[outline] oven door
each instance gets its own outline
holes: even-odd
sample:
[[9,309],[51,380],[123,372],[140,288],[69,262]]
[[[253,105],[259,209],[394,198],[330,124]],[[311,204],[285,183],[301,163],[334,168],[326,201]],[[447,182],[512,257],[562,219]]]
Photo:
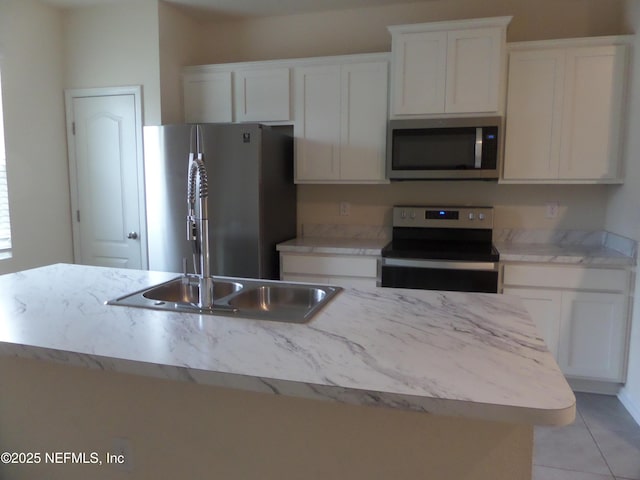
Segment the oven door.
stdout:
[[431,260],[396,258],[383,257],[380,264],[380,286],[385,287],[407,288],[433,290],[474,292],[493,293],[498,293],[498,278],[499,272],[498,263],[490,262]]

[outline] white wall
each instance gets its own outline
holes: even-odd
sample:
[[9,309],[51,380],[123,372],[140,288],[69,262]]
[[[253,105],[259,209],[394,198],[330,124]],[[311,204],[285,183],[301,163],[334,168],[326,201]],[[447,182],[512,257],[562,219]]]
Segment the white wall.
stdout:
[[63,71],[63,38],[62,15],[58,10],[45,6],[34,0],[1,0],[0,5],[0,50],[2,74],[9,194],[12,230],[13,258],[0,261],[0,274],[52,263],[72,261],[72,246],[68,174],[64,122]]
[[[391,226],[391,209],[393,205],[425,204],[430,205],[486,205],[495,207],[495,228],[563,229],[601,230],[605,222],[606,200],[610,186],[584,185],[572,186],[500,185],[493,182],[403,182],[376,186],[368,185],[356,186],[306,185],[298,187],[298,212],[299,228],[304,223],[327,224],[353,224],[377,226]],[[546,202],[559,202],[558,218],[546,218]],[[350,216],[339,216],[339,204],[343,201],[350,202]]]
[[161,124],[184,122],[183,102],[181,72],[182,67],[196,64],[203,46],[199,39],[200,27],[194,19],[175,7],[165,2],[160,2],[158,6],[159,18],[159,41],[161,96]]
[[161,105],[158,0],[129,0],[119,3],[70,9],[64,16],[65,48],[66,53],[65,78],[65,88],[102,87],[132,85],[143,85],[144,124],[156,125],[161,123]]
[[390,25],[445,20],[510,15],[515,16],[508,30],[508,41],[614,34],[619,33],[623,10],[623,0],[572,0],[568,1],[546,0],[430,0],[419,2],[317,13],[279,16],[203,24],[204,43],[208,46],[209,52],[203,63],[215,63],[386,51],[390,51],[391,39],[386,27]]
[[[625,147],[625,184],[621,187],[612,192],[606,215],[606,228],[640,242],[640,137],[637,133],[640,128],[640,35],[637,35],[632,50],[628,110],[629,114]],[[621,398],[640,424],[640,281],[636,281],[635,304],[633,312],[632,328],[630,344],[629,363],[627,384],[622,392]],[[640,2],[629,0],[627,4],[627,19],[631,30],[640,33]]]

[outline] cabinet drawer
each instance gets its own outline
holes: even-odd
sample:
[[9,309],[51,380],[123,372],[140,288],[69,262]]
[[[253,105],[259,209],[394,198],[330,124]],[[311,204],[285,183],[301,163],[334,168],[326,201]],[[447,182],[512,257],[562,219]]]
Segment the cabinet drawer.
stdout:
[[339,286],[345,288],[369,288],[377,286],[376,279],[367,277],[355,277],[335,276],[331,277],[311,275],[293,274],[283,274],[282,281],[311,283],[316,284],[326,284]]
[[559,288],[575,290],[595,290],[600,291],[623,292],[628,289],[629,273],[621,269],[603,269],[566,266],[504,265],[503,280],[504,285],[549,288]]
[[282,255],[282,273],[294,273],[312,275],[363,277],[370,277],[375,278],[377,273],[377,261],[375,257],[332,256],[308,255]]

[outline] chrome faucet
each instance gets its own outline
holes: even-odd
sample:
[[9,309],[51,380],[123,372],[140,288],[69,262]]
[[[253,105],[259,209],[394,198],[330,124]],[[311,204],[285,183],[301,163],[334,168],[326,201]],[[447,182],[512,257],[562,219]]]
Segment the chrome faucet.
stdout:
[[[204,162],[199,128],[196,127],[196,149],[197,153],[193,153],[194,148],[190,148],[189,161],[187,196],[188,211],[187,218],[187,238],[193,243],[194,267],[195,273],[198,277],[199,294],[198,303],[198,308],[211,308],[213,304],[213,280],[210,274],[209,238],[207,205],[208,191],[208,182],[206,168]],[[198,217],[196,213],[196,188],[197,184],[198,208]]]

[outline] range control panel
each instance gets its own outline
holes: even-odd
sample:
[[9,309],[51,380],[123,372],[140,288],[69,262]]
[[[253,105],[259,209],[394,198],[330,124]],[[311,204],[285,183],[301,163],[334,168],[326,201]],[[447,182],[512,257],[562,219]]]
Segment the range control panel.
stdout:
[[441,206],[395,206],[393,209],[393,227],[445,228],[462,228],[493,229],[493,207],[463,207]]

